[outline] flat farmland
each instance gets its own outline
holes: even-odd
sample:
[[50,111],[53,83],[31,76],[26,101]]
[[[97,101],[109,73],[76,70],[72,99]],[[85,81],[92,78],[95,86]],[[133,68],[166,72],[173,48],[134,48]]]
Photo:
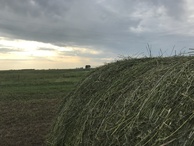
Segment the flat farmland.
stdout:
[[52,123],[56,116],[59,107],[62,101],[67,94],[75,88],[78,83],[82,79],[87,75],[90,70],[78,69],[72,69],[68,70],[20,70],[0,71],[0,146],[42,146],[46,145],[45,140],[48,133],[51,127]]

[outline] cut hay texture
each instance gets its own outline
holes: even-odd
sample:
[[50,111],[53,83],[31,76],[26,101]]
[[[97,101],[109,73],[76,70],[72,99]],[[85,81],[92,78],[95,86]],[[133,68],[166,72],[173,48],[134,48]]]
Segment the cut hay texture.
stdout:
[[93,71],[78,85],[76,89],[67,96],[61,106],[60,111],[48,140],[48,145],[59,146],[194,146],[194,57],[169,57],[167,58],[153,58],[131,59],[127,59],[108,64],[98,68]]

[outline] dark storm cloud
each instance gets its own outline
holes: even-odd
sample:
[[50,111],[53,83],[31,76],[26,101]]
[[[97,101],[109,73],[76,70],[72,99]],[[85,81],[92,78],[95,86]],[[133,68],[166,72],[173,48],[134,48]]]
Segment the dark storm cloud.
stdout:
[[[186,17],[186,5],[184,0],[147,0],[149,1],[139,0],[136,1],[132,0],[87,0],[82,1],[76,0],[4,0],[0,0],[0,35],[7,36],[14,38],[31,40],[49,43],[51,43],[62,46],[77,46],[86,47],[107,52],[112,52],[116,54],[122,54],[140,52],[146,48],[146,44],[149,43],[154,44],[155,46],[159,45],[160,48],[171,47],[181,39],[182,31],[186,31],[190,28],[179,29],[182,25],[187,26],[186,24],[181,21]],[[176,31],[172,28],[170,36],[169,31],[173,25],[180,27]]]

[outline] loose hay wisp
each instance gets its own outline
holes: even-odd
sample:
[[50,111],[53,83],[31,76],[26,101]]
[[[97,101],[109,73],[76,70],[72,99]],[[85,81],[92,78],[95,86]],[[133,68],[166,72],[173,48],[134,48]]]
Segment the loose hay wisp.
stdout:
[[67,96],[62,104],[61,108],[48,140],[49,145],[60,146],[152,146],[164,146],[168,145],[173,146],[180,146],[178,145],[190,146],[194,145],[194,57],[169,57],[167,58],[154,58],[132,59],[118,61],[98,68],[89,75],[78,85],[76,89]]

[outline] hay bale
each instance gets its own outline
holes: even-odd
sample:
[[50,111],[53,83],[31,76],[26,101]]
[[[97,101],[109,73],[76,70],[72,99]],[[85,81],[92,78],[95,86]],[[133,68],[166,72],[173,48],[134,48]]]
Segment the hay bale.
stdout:
[[76,89],[67,96],[62,104],[58,117],[54,125],[48,140],[50,145],[61,146],[135,146],[164,145],[176,146],[180,145],[189,146],[194,145],[194,57],[170,57],[168,58],[153,58],[133,59],[118,61],[98,68],[89,75],[78,85]]

